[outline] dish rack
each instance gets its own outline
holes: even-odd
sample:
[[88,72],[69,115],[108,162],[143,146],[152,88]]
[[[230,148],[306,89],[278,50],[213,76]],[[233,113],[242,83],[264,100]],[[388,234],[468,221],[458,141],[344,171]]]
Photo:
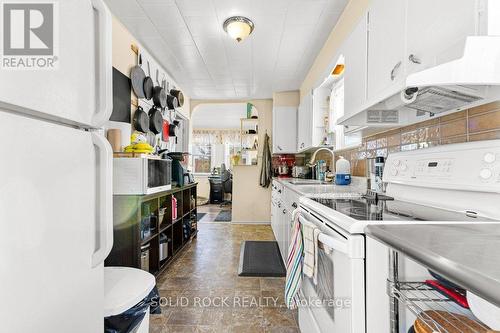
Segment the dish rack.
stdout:
[[437,291],[423,282],[405,282],[399,281],[398,274],[398,253],[390,249],[389,260],[390,260],[388,286],[388,293],[391,298],[390,302],[391,312],[391,333],[399,333],[399,304],[403,305],[410,311],[425,325],[429,328],[431,332],[439,333],[478,332],[475,328],[469,327],[465,330],[456,326],[451,320],[445,319],[441,316],[453,329],[447,329],[424,312],[431,310],[446,312],[451,315],[451,319],[456,319],[462,321],[456,316],[458,315],[467,317],[478,322],[485,330],[489,330],[489,328],[477,320],[469,309],[463,308],[452,300]]

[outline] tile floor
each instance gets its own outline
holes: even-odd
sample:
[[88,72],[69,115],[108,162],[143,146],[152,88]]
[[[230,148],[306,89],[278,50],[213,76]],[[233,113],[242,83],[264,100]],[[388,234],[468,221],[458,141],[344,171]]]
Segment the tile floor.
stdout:
[[198,206],[198,210],[197,208],[198,213],[203,213],[207,214],[198,222],[203,223],[208,222],[225,223],[229,223],[231,222],[215,221],[215,219],[219,213],[223,210],[230,210],[232,206],[225,206],[221,209],[220,204],[214,204],[212,205],[208,205]]
[[235,332],[272,332],[293,333],[298,332],[296,311],[289,311],[283,303],[284,278],[253,278],[237,276],[241,241],[246,240],[275,240],[270,226],[262,225],[241,225],[226,223],[200,223],[198,236],[171,265],[165,272],[158,276],[157,283],[162,299],[162,315],[151,315],[150,332]]

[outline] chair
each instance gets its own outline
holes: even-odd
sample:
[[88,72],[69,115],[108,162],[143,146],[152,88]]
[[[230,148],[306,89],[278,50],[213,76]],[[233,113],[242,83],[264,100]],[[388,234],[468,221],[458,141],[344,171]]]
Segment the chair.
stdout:
[[[222,194],[223,200],[220,206],[222,207],[226,205],[231,205],[232,203],[232,188],[233,184],[232,175],[230,171],[226,169],[222,172],[221,176],[222,190]],[[226,200],[225,198],[225,194],[231,194],[231,200]]]

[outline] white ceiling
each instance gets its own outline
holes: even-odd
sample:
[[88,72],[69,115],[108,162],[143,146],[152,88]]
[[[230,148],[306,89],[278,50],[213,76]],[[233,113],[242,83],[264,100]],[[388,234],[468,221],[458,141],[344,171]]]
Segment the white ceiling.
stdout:
[[[348,0],[105,0],[113,13],[130,31],[158,60],[192,99],[272,98],[272,92],[298,89],[318,53],[340,16]],[[222,29],[222,24],[226,18],[235,15],[242,15],[251,18],[255,24],[255,29],[252,35],[241,43],[234,42]]]
[[246,118],[247,112],[247,103],[225,103],[223,104],[202,104],[196,107],[191,118],[193,128],[198,129],[240,129],[240,118]]

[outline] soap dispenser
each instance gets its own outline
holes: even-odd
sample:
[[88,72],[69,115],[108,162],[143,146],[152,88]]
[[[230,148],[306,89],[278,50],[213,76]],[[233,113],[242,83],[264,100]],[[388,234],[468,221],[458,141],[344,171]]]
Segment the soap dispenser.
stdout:
[[340,156],[336,163],[336,172],[335,183],[338,185],[349,185],[351,182],[351,169],[350,162],[344,158],[345,157]]

